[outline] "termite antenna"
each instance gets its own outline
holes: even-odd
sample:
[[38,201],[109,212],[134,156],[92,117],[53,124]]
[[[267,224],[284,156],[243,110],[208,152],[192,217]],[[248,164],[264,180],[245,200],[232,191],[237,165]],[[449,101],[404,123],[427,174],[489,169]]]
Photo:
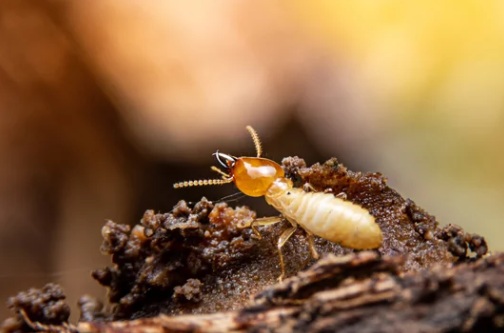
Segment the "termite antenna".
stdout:
[[262,149],[260,140],[258,135],[256,131],[249,125],[247,125],[246,128],[247,130],[250,134],[254,143],[257,155],[257,157],[261,157],[262,153]]
[[203,180],[199,180],[183,181],[173,184],[173,188],[178,189],[188,187],[199,186],[216,185],[220,185],[227,184],[232,182],[232,179],[205,179]]

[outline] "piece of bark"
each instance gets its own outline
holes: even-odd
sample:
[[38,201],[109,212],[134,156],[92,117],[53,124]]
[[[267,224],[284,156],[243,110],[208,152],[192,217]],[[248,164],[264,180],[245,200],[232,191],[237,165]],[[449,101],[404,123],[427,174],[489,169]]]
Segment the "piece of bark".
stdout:
[[381,257],[371,251],[339,257],[328,255],[306,271],[264,290],[251,304],[238,311],[201,315],[170,316],[162,315],[152,318],[106,323],[80,323],[76,329],[83,332],[295,332],[499,332],[504,329],[504,254],[494,255],[472,262],[448,267],[441,265],[425,270],[409,273],[401,273],[404,260],[399,257]]
[[341,257],[330,254],[306,271],[268,288],[258,295],[252,303],[239,310],[212,314],[171,316],[161,315],[151,318],[112,322],[81,322],[76,327],[66,326],[48,326],[32,324],[36,330],[67,332],[230,332],[452,332],[501,332],[504,327],[504,254],[489,256],[473,262],[450,266],[438,265],[429,270],[401,274],[404,257],[380,257],[376,252],[362,252]]

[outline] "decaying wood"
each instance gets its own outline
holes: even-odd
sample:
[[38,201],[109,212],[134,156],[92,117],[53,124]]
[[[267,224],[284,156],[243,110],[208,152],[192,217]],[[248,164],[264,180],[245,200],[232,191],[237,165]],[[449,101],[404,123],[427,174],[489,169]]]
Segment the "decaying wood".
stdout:
[[315,239],[316,249],[325,256],[316,262],[309,257],[305,235],[296,232],[283,249],[289,278],[278,284],[278,237],[283,232],[282,225],[263,228],[261,239],[256,239],[250,229],[239,227],[240,223],[255,218],[255,212],[245,207],[233,208],[222,202],[214,204],[204,198],[191,206],[182,200],[168,213],[146,212],[138,225],[132,227],[108,221],[102,229],[102,252],[111,256],[114,265],[94,271],[93,277],[108,288],[109,301],[114,307],[103,310],[101,304],[93,298],[81,299],[81,322],[75,326],[57,326],[68,319],[62,288],[53,285],[20,293],[10,299],[9,306],[17,315],[4,323],[5,332],[18,333],[32,331],[99,332],[423,332],[496,332],[504,330],[504,254],[487,256],[487,246],[483,237],[468,233],[453,224],[440,228],[436,219],[388,186],[385,178],[378,173],[364,174],[350,171],[334,159],[308,168],[302,158],[284,158],[283,166],[290,178],[301,184],[309,183],[315,190],[346,194],[347,199],[360,205],[372,213],[385,236],[381,247],[373,252],[355,252],[319,238]]
[[308,270],[266,289],[255,297],[252,303],[240,310],[206,315],[160,316],[129,321],[102,323],[85,322],[78,325],[77,330],[83,332],[269,332],[324,332],[328,331],[349,332],[494,332],[504,330],[504,254],[489,256],[473,262],[448,267],[440,266],[418,272],[400,273],[404,257],[381,257],[373,252],[362,252],[341,257],[329,255],[322,259]]
[[[256,213],[245,207],[231,207],[224,203],[213,203],[203,199],[191,205],[182,200],[169,213],[158,213],[147,211],[139,223],[133,227],[108,221],[102,230],[104,241],[101,248],[103,253],[111,256],[113,265],[94,271],[93,276],[99,283],[108,288],[109,301],[115,308],[104,317],[109,321],[137,318],[152,317],[162,313],[170,315],[213,313],[234,310],[241,307],[268,286],[276,284],[279,273],[278,240],[286,227],[281,223],[261,229],[262,238],[258,239],[250,229],[239,227],[256,217]],[[386,179],[381,174],[353,172],[333,158],[324,163],[307,167],[305,161],[297,157],[288,157],[281,162],[286,174],[298,184],[310,184],[312,190],[336,193],[344,193],[348,200],[362,206],[374,216],[384,235],[383,244],[376,250],[382,257],[404,255],[403,272],[419,271],[437,264],[447,265],[470,261],[472,257],[481,257],[488,251],[484,238],[466,232],[453,224],[441,228],[435,218],[417,206],[412,200],[406,199],[387,185]],[[306,235],[299,229],[282,248],[287,275],[291,277],[314,263],[309,253]],[[319,254],[333,254],[341,256],[354,251],[316,236],[314,244]]]

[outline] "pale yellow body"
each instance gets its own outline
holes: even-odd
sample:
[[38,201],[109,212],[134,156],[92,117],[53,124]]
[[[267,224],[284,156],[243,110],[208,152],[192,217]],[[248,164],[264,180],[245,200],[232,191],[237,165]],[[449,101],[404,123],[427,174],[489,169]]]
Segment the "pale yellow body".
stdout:
[[383,237],[382,232],[374,217],[367,210],[356,204],[336,197],[332,193],[314,192],[306,192],[299,188],[293,188],[290,181],[284,178],[272,184],[266,196],[266,201],[281,213],[286,219],[299,225],[308,232],[330,241],[338,243],[346,247],[357,249],[372,249],[377,248],[381,245]]

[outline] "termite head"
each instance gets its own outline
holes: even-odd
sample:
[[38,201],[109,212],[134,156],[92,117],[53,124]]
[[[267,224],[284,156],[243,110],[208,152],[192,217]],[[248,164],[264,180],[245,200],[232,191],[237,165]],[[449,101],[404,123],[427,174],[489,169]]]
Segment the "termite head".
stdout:
[[273,161],[268,159],[257,157],[241,157],[236,160],[229,172],[235,184],[240,191],[249,196],[257,197],[266,195],[269,188],[275,181],[276,179],[284,177],[284,172],[280,165]]
[[255,145],[257,157],[236,157],[217,151],[213,154],[216,158],[218,162],[225,170],[225,172],[214,166],[210,168],[221,175],[222,179],[197,180],[181,182],[174,184],[174,188],[179,188],[192,186],[211,185],[219,185],[234,182],[238,189],[246,195],[256,197],[265,195],[270,187],[276,179],[284,177],[284,172],[280,165],[271,160],[260,157],[262,151],[258,135],[252,127],[247,126],[247,129],[251,135]]

